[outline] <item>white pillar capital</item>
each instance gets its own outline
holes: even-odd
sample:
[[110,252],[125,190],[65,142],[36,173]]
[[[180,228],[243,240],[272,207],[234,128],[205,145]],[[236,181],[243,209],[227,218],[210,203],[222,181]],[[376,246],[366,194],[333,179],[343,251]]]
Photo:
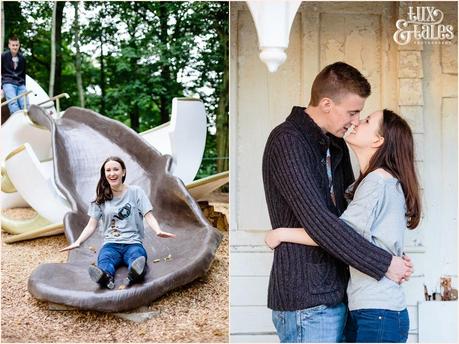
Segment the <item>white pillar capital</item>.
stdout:
[[287,57],[285,50],[288,48],[290,31],[296,13],[302,1],[271,0],[269,1],[247,1],[247,3],[256,27],[260,52],[260,58],[267,66],[270,72],[275,72],[282,63],[284,63]]

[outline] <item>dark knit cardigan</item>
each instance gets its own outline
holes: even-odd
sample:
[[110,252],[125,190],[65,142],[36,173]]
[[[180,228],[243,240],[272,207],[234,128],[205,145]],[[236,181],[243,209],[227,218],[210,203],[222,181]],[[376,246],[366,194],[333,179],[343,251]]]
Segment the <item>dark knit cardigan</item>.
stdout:
[[[354,181],[348,150],[344,140],[323,133],[302,107],[294,107],[287,120],[278,126],[271,132],[266,145],[263,158],[263,181],[270,219],[273,228],[284,227],[296,228],[302,227],[320,247],[302,245],[290,243],[282,243],[275,250],[268,291],[268,307],[274,310],[290,311],[303,309],[322,304],[334,305],[344,300],[349,274],[347,265],[351,265],[362,272],[379,280],[384,276],[390,264],[392,257],[389,253],[373,245],[338,218],[347,206],[344,196],[345,188]],[[333,204],[329,191],[325,160],[327,147],[330,147],[332,166],[333,183],[337,206]]]

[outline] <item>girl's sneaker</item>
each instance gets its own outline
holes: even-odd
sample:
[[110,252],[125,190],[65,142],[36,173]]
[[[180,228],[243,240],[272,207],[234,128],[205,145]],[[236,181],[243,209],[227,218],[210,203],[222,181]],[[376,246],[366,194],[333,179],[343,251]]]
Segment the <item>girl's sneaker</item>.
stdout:
[[127,285],[131,285],[131,284],[136,282],[143,278],[146,265],[146,260],[145,256],[141,256],[134,260],[134,261],[131,265],[131,267],[126,278],[123,282],[123,284]]
[[88,270],[89,272],[90,278],[101,286],[109,289],[113,289],[115,285],[114,282],[113,277],[108,274],[95,265],[91,265]]

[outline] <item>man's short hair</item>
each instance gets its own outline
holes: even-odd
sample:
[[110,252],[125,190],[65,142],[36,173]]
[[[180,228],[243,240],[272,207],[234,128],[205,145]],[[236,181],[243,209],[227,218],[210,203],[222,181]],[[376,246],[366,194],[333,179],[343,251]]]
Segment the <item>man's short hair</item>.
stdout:
[[16,37],[18,36],[12,35],[9,37],[9,41],[18,41],[20,40]]
[[371,86],[365,77],[355,68],[350,65],[343,62],[336,62],[325,67],[316,77],[312,86],[311,93],[310,106],[317,106],[322,98],[329,98],[338,103],[343,95],[350,93],[355,94],[363,98],[367,98],[371,93]]

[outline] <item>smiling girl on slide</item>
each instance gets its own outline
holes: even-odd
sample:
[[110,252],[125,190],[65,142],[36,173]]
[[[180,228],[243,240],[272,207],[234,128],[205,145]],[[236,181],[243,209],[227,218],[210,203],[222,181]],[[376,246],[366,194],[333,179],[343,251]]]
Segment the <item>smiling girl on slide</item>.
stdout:
[[89,274],[91,279],[102,287],[113,289],[116,269],[123,264],[128,267],[128,275],[124,282],[125,286],[143,280],[146,270],[147,253],[142,243],[144,233],[143,218],[155,232],[157,236],[164,238],[175,238],[175,234],[162,231],[152,212],[153,208],[144,191],[137,186],[124,184],[126,173],[125,163],[118,157],[108,157],[102,165],[100,171],[100,179],[97,185],[95,201],[91,202],[88,212],[90,219],[78,239],[72,244],[60,251],[70,250],[78,247],[93,234],[97,227],[98,223],[101,218],[104,237],[104,242],[98,256],[97,266],[93,265],[89,266]]

